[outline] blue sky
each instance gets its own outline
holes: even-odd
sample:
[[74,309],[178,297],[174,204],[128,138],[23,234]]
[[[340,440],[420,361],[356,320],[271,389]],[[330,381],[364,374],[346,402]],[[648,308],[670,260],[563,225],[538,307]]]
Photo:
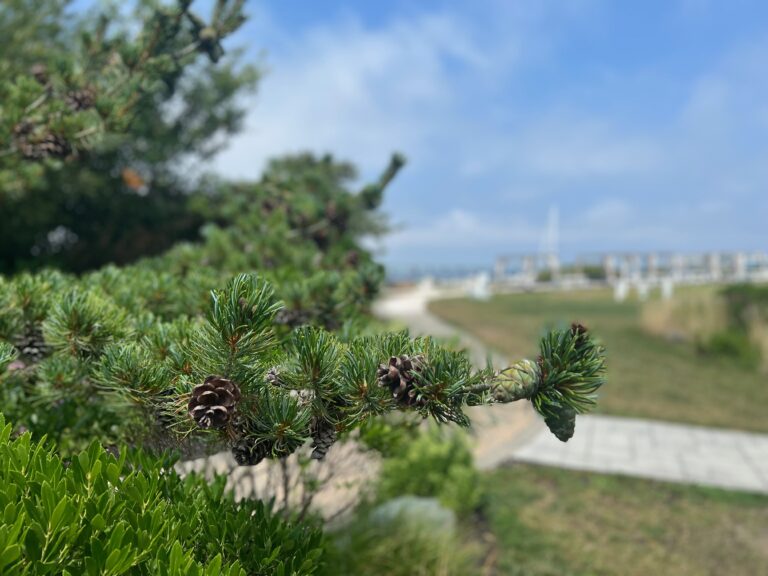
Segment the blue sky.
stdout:
[[357,163],[365,176],[376,176],[394,149],[406,153],[410,163],[389,190],[384,208],[399,229],[378,245],[384,262],[397,269],[413,265],[490,264],[497,254],[537,250],[542,242],[548,212],[554,205],[560,212],[560,248],[566,257],[609,250],[659,250],[766,249],[768,220],[768,3],[760,1],[455,0],[410,2],[404,0],[360,2],[289,0],[271,2],[247,1],[251,19],[234,43],[245,43],[268,68],[258,94],[249,98],[247,128],[214,163],[216,169],[230,176],[257,177],[266,157],[297,150],[328,151]]

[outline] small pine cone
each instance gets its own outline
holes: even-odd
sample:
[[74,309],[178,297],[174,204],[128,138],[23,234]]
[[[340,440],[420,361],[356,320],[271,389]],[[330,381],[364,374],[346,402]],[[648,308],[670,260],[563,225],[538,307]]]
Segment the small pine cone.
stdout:
[[313,439],[312,446],[313,450],[311,456],[312,459],[320,460],[324,458],[330,448],[337,441],[337,433],[334,425],[324,420],[321,420],[316,422],[312,429],[311,435]]
[[48,80],[48,73],[47,68],[43,63],[38,63],[33,65],[30,69],[30,75],[39,83],[43,85],[47,84]]
[[24,141],[19,148],[23,157],[30,160],[40,160],[46,158],[65,158],[72,153],[72,148],[70,144],[64,137],[51,133],[47,133],[42,139],[35,141]]
[[70,143],[62,136],[51,133],[44,137],[40,145],[45,155],[45,156],[55,158],[64,158],[70,155],[72,151]]
[[14,344],[21,354],[21,358],[29,363],[36,363],[41,361],[50,351],[50,347],[46,343],[39,327],[35,327],[16,339]]
[[231,446],[231,451],[236,462],[241,466],[251,466],[259,464],[262,460],[270,455],[271,451],[271,447],[268,442],[258,441],[250,437],[237,439]]
[[292,328],[306,324],[309,322],[310,316],[306,311],[300,310],[293,310],[285,308],[279,310],[275,316],[274,320],[275,324],[286,325]]
[[96,93],[92,88],[84,88],[82,89],[69,91],[65,98],[65,103],[71,110],[76,112],[90,109],[95,105]]
[[30,142],[25,138],[21,138],[17,144],[17,148],[22,156],[24,158],[28,160],[42,160],[45,156],[42,150],[37,143]]
[[203,384],[195,386],[188,404],[188,414],[196,422],[198,426],[205,429],[225,427],[235,412],[237,403],[241,397],[240,390],[235,383],[221,376],[210,375],[206,378]]
[[278,368],[279,367],[275,366],[270,368],[264,378],[266,382],[272,385],[277,386],[281,386],[282,384],[280,377],[280,373]]
[[583,347],[587,340],[588,336],[587,337],[588,329],[580,323],[573,323],[571,326],[571,333],[575,336],[577,349]]
[[587,328],[581,324],[577,322],[575,322],[571,324],[571,329],[572,333],[578,337],[580,337],[588,332]]
[[421,370],[423,359],[422,355],[411,357],[407,355],[402,355],[398,356],[392,356],[387,364],[381,364],[377,372],[378,381],[381,386],[388,388],[397,402],[407,406],[411,406],[417,403],[417,390],[414,383],[416,376]]
[[20,138],[29,135],[32,131],[34,127],[34,124],[28,120],[24,119],[14,125],[12,131],[14,138]]
[[503,370],[499,375],[494,384],[492,392],[493,397],[496,402],[504,403],[516,401],[522,399],[530,399],[538,390],[540,379],[540,371],[538,366],[535,362],[526,359],[517,362],[512,366]]
[[574,435],[575,429],[575,425],[576,413],[574,409],[566,406],[560,408],[556,411],[545,416],[545,423],[552,433],[562,442],[566,442]]

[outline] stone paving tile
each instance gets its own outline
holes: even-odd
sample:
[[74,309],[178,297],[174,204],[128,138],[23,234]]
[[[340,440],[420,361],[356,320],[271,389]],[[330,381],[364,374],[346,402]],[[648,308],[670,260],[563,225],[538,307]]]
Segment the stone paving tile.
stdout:
[[768,485],[768,461],[764,460],[757,461],[752,459],[748,459],[748,462],[752,468],[761,479]]
[[736,431],[712,429],[659,422],[601,416],[580,416],[577,421],[576,436],[566,444],[560,443],[547,430],[542,430],[512,452],[515,460],[597,472],[614,473],[663,480],[768,493],[768,436]]

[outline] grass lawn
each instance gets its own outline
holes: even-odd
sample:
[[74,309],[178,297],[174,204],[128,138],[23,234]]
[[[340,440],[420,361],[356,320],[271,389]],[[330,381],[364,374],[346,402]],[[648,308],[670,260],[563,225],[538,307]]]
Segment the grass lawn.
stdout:
[[620,575],[625,576],[755,576],[768,573],[768,497],[615,476],[568,471],[525,465],[512,465],[487,474],[484,478],[488,493],[488,527],[495,537],[496,573],[514,576]]
[[547,327],[566,325],[575,319],[588,326],[606,345],[608,356],[608,382],[600,394],[598,412],[763,432],[768,432],[768,380],[765,375],[751,371],[732,361],[701,356],[691,343],[670,340],[644,332],[640,324],[641,304],[632,301],[616,304],[608,291],[579,292],[539,294],[521,294],[498,296],[486,302],[460,299],[433,302],[429,309],[440,317],[473,333],[492,347],[513,359],[536,354],[538,338]]

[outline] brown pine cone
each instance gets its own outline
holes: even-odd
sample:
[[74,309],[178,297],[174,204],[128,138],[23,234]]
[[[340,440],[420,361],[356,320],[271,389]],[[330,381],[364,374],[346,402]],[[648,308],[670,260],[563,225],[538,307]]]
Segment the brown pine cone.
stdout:
[[270,455],[272,447],[269,442],[259,442],[250,437],[237,439],[231,446],[231,451],[236,462],[242,466],[251,466],[259,464],[262,460]]
[[15,124],[12,130],[14,137],[19,138],[26,136],[31,133],[34,127],[33,123],[25,119],[23,119],[16,124]]
[[411,357],[407,355],[402,355],[398,356],[392,356],[387,364],[380,364],[377,374],[380,385],[388,388],[397,402],[407,406],[411,406],[417,403],[417,390],[414,383],[416,376],[421,370],[423,362],[423,357],[419,355]]
[[314,448],[311,455],[312,459],[320,460],[324,458],[330,448],[337,441],[337,433],[334,425],[326,421],[317,421],[313,427],[311,433],[313,440],[312,447]]
[[206,378],[203,384],[196,385],[193,390],[188,405],[188,413],[198,426],[205,429],[216,428],[221,428],[227,425],[235,411],[237,403],[241,397],[240,390],[235,383],[221,376],[210,375]]
[[576,348],[579,349],[584,346],[587,340],[588,336],[587,337],[588,330],[586,327],[579,323],[574,322],[571,326],[571,330],[572,334],[576,337]]
[[34,327],[17,338],[14,342],[14,344],[21,354],[21,359],[29,363],[35,363],[39,362],[50,353],[50,346],[46,344],[43,336],[42,331],[39,327]]
[[39,63],[35,63],[30,69],[30,75],[39,83],[43,85],[47,84],[48,80],[48,72],[47,68],[45,64]]
[[72,152],[72,148],[69,142],[64,137],[52,133],[48,133],[40,139],[35,141],[26,140],[22,141],[19,146],[19,150],[24,158],[31,160],[40,160],[46,158],[67,158]]
[[65,101],[69,108],[74,111],[81,111],[90,109],[95,105],[96,97],[96,92],[91,88],[86,88],[70,91],[66,94]]

